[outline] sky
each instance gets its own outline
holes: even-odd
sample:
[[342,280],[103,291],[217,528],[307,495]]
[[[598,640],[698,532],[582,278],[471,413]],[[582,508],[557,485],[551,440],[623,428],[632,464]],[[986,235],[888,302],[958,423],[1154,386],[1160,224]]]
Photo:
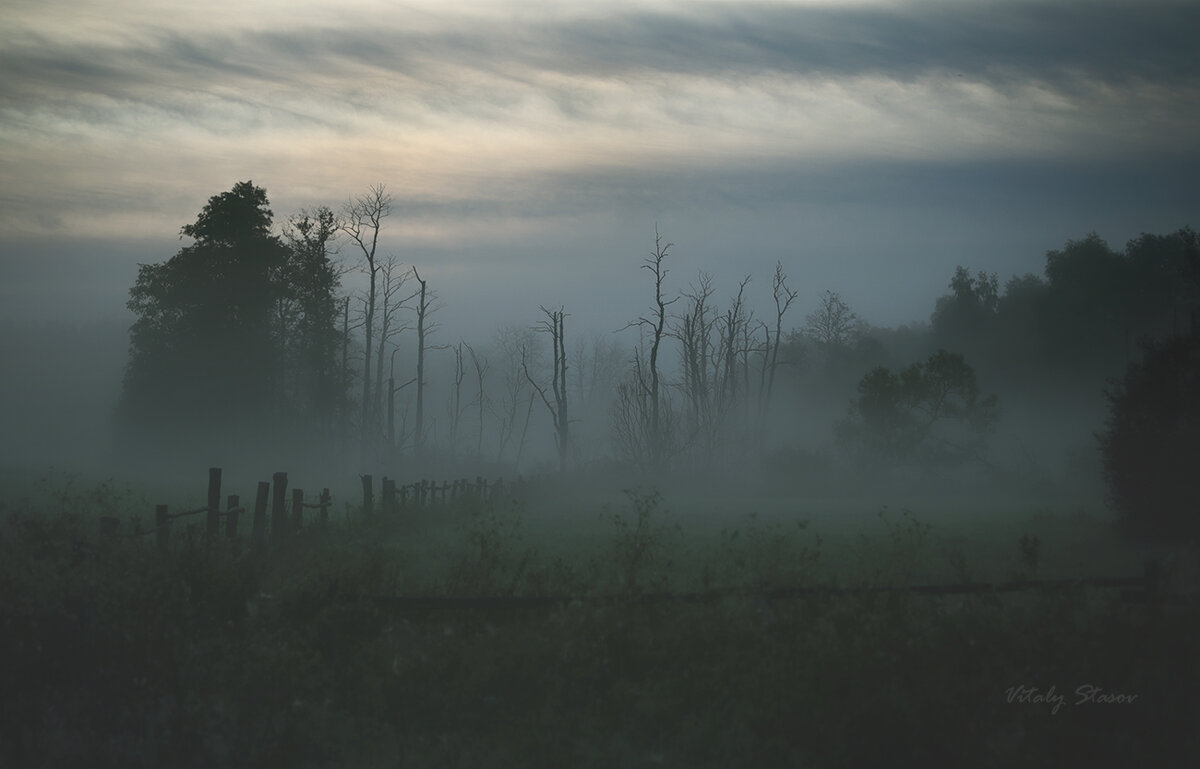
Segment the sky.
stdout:
[[575,328],[611,332],[644,311],[653,292],[641,263],[653,247],[656,226],[672,247],[670,288],[684,291],[700,269],[714,273],[720,301],[749,273],[754,303],[767,314],[772,268],[780,260],[799,295],[792,324],[799,327],[825,288],[837,291],[868,321],[882,326],[926,320],[958,263],[1008,276],[1041,271],[1046,251],[1094,231],[1118,247],[1137,234],[1200,226],[1200,56],[1195,55],[1200,4],[1165,0],[949,0],[602,2],[299,1],[178,3],[173,0],[5,0],[0,15],[0,318],[120,319],[139,263],[165,261],[183,245],[178,234],[211,197],[246,179],[266,188],[278,222],[303,207],[340,204],[382,182],[396,198],[383,250],[418,268],[440,295],[443,341],[486,338],[496,326],[537,323],[539,305],[564,305]]

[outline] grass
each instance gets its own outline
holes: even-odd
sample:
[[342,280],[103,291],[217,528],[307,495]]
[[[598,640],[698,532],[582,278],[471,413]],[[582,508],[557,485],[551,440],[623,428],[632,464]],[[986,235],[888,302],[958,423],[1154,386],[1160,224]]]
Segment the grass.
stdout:
[[[1136,575],[1142,553],[1120,546],[1094,516],[1034,510],[1004,519],[978,518],[965,525],[946,508],[840,510],[716,500],[686,507],[649,489],[567,504],[451,505],[432,514],[371,521],[339,516],[327,530],[305,530],[281,551],[254,558],[243,543],[213,542],[173,531],[172,552],[160,555],[148,541],[97,541],[97,514],[141,511],[145,501],[109,485],[6,506],[0,538],[0,766],[338,767],[457,766],[585,767],[876,766],[904,758],[946,766],[1166,765],[1200,751],[1195,694],[1200,668],[1193,650],[1200,614],[1195,607],[1159,607],[1123,602],[1111,591],[925,597],[892,592],[766,600],[759,589],[795,584],[899,584],[959,574],[988,578],[1101,569]],[[583,600],[541,608],[404,611],[377,599],[389,595],[580,595]],[[649,593],[736,585],[749,590],[706,601],[645,601]],[[1136,697],[1132,702],[1079,701],[1078,686]]]

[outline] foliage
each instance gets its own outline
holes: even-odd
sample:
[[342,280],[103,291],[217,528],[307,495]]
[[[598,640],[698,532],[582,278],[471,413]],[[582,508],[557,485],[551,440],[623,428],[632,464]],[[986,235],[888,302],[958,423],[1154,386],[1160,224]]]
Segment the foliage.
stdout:
[[1130,365],[1123,380],[1108,392],[1110,411],[1106,430],[1099,438],[1104,477],[1108,486],[1110,503],[1129,533],[1169,541],[1177,538],[1200,539],[1200,489],[1194,476],[1200,464],[1200,331],[1164,342],[1146,345],[1142,361]]
[[327,256],[336,223],[325,209],[293,220],[288,244],[271,232],[272,216],[265,190],[246,181],[210,199],[193,224],[184,225],[180,233],[195,240],[166,262],[141,266],[127,306],[137,316],[130,330],[130,353],[119,410],[121,427],[132,442],[189,433],[193,445],[211,444],[252,425],[261,425],[266,414],[276,417],[301,404],[327,425],[341,386],[334,375],[337,278]]
[[978,458],[998,417],[997,399],[994,395],[981,398],[974,371],[960,355],[940,350],[924,362],[912,364],[898,373],[882,367],[875,368],[858,383],[858,398],[851,403],[847,416],[837,427],[841,445],[862,460],[872,458],[889,462],[925,462],[952,463]]

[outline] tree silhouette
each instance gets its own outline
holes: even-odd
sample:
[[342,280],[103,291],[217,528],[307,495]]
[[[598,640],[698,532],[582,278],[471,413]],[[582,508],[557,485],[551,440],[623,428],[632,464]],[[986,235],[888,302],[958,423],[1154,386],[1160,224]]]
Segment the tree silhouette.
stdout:
[[247,181],[209,199],[194,223],[181,227],[181,236],[195,240],[166,262],[140,266],[127,306],[137,316],[130,330],[130,354],[117,418],[125,439],[154,451],[170,446],[204,448],[236,441],[248,447],[266,427],[314,428],[327,437],[346,385],[336,361],[341,340],[337,330],[340,308],[335,295],[339,276],[329,258],[336,223],[327,208],[299,215],[289,222],[287,244],[271,231],[273,217],[265,190]]
[[879,366],[864,376],[858,385],[858,397],[852,402],[847,416],[837,427],[839,441],[861,460],[880,460],[885,462],[952,463],[981,458],[986,439],[999,417],[997,399],[994,395],[981,398],[975,373],[961,355],[939,350],[924,362],[912,364],[898,373]]
[[281,292],[279,281],[289,252],[280,239],[270,233],[272,218],[265,190],[248,181],[236,184],[231,191],[212,197],[194,222],[181,228],[181,235],[195,239],[167,262],[141,266],[127,306],[137,316],[130,333],[130,355],[119,414],[123,424],[137,432],[226,429],[242,420],[258,421],[271,407],[282,373],[273,325],[273,307]]

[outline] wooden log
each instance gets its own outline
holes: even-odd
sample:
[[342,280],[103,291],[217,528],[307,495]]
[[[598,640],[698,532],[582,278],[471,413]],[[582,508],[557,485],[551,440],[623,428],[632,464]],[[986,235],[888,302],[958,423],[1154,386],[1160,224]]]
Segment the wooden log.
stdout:
[[209,468],[209,475],[207,499],[206,536],[211,539],[217,535],[219,526],[219,512],[222,469],[218,467]]
[[363,497],[362,512],[364,517],[369,518],[373,516],[373,506],[374,502],[373,491],[373,477],[369,474],[361,475]]
[[286,506],[285,497],[287,486],[287,472],[275,472],[273,476],[272,509],[271,522],[271,541],[277,545],[285,537],[286,521]]
[[169,524],[170,520],[168,512],[168,506],[164,504],[158,504],[155,510],[157,544],[160,551],[166,553],[169,548]]
[[270,483],[266,481],[258,482],[256,499],[254,511],[252,537],[252,543],[255,550],[260,551],[265,548],[267,537],[267,523],[266,514],[270,489]]
[[295,488],[292,492],[292,516],[291,527],[289,533],[294,534],[300,531],[302,527],[303,511],[303,491]]
[[228,495],[227,500],[226,527],[226,536],[231,539],[235,539],[237,535],[240,514],[238,509],[240,500],[239,495]]

